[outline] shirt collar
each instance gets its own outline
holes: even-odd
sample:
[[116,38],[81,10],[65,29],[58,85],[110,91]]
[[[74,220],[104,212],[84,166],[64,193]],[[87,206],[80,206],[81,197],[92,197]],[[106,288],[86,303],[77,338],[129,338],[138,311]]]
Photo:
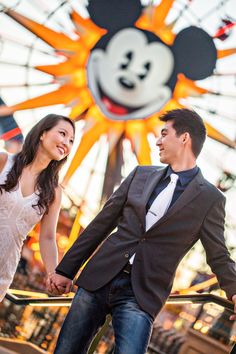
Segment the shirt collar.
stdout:
[[164,179],[168,178],[173,173],[177,174],[179,177],[178,181],[181,185],[185,185],[189,183],[198,172],[199,171],[199,167],[197,166],[191,169],[178,172],[172,171],[174,170],[170,167],[172,166],[168,166],[168,168],[165,176]]

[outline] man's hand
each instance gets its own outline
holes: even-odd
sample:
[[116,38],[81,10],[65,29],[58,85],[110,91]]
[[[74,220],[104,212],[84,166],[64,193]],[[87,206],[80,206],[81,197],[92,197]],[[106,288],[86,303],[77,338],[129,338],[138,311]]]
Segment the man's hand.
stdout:
[[235,314],[230,316],[230,320],[236,320],[236,295],[233,295],[232,298],[232,300],[234,304],[234,312]]
[[59,274],[53,273],[51,274],[49,274],[47,281],[47,288],[50,294],[51,293],[53,295],[60,295],[69,293],[72,285],[72,280],[65,277]]

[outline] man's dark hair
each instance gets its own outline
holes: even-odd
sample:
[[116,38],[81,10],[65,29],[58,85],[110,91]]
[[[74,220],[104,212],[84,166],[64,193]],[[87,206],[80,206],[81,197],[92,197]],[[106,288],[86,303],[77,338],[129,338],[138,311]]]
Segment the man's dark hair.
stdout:
[[192,140],[192,149],[193,153],[197,158],[200,153],[206,138],[206,129],[204,123],[202,119],[195,111],[185,108],[183,109],[177,109],[168,111],[159,118],[161,121],[166,122],[172,120],[173,122],[173,127],[176,131],[176,135],[179,136],[187,131],[189,133]]

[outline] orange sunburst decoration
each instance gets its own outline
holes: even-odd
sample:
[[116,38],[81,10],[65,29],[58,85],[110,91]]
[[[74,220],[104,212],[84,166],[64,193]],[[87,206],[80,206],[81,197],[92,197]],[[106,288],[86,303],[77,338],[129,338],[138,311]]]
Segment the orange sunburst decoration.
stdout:
[[[175,20],[166,25],[166,19],[173,5],[174,0],[162,0],[158,6],[153,5],[143,8],[139,0],[99,0],[90,0],[87,7],[90,17],[86,19],[73,9],[69,15],[75,27],[76,40],[71,38],[65,34],[55,31],[12,10],[5,9],[5,13],[54,49],[64,60],[58,64],[34,66],[37,70],[51,75],[60,86],[56,90],[24,101],[10,107],[0,106],[0,115],[6,115],[15,111],[59,104],[71,107],[70,116],[76,120],[83,119],[85,123],[82,139],[65,177],[64,184],[68,181],[96,141],[104,134],[107,135],[110,153],[123,136],[129,139],[139,164],[151,164],[150,148],[147,138],[149,133],[157,134],[160,124],[157,118],[163,111],[182,106],[181,100],[185,98],[218,93],[199,86],[195,81],[204,79],[212,75],[217,60],[236,53],[236,47],[221,51],[216,49],[213,38],[202,29],[192,26],[184,29],[178,33],[174,33]],[[235,147],[235,143],[207,123],[208,136],[230,147]],[[223,28],[219,32],[222,37]]]

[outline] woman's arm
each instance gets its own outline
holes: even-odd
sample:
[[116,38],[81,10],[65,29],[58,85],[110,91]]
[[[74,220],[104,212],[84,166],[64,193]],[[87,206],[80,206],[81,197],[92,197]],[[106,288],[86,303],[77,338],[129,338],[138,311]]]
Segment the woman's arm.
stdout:
[[7,153],[3,152],[0,152],[0,173],[2,172],[5,165],[7,161],[8,156]]
[[45,267],[48,274],[53,273],[58,262],[58,252],[56,242],[56,230],[61,203],[62,191],[60,186],[56,190],[55,200],[54,201],[49,208],[49,212],[43,216],[40,226],[40,236],[39,240],[41,256]]

